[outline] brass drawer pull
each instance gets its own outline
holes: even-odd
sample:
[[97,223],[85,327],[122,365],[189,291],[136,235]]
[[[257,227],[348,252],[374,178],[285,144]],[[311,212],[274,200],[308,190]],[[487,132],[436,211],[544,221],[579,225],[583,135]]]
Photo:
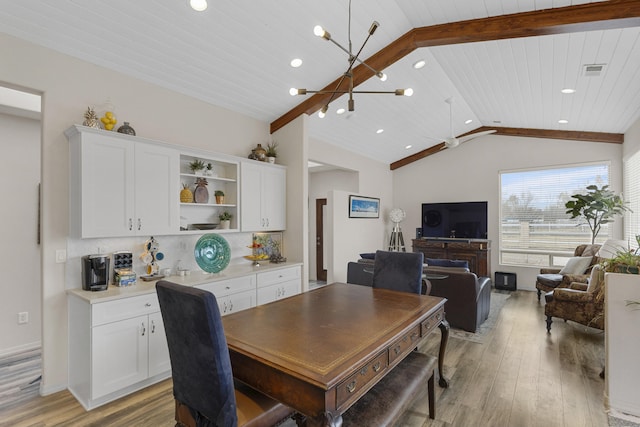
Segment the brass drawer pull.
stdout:
[[418,334],[414,332],[414,333],[411,334],[411,342],[415,342],[413,341],[417,340],[418,336]]
[[436,319],[439,320],[441,320],[442,316],[441,313],[437,313],[436,315]]
[[398,355],[399,354],[401,350],[401,346],[396,346],[394,349],[395,355]]
[[379,372],[381,368],[381,364],[380,362],[376,362],[373,366],[374,373],[375,372]]
[[356,382],[354,379],[352,382],[348,384],[346,388],[349,393],[353,393],[355,391],[356,387]]
[[368,370],[368,366],[365,366],[361,369],[360,374],[360,375],[364,376],[364,374],[365,376]]

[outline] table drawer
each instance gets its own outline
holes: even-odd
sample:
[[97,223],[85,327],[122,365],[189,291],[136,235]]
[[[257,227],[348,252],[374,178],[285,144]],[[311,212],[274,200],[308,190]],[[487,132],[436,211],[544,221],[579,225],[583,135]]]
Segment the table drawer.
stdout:
[[402,357],[414,349],[418,343],[420,336],[420,325],[417,325],[414,327],[393,343],[389,348],[389,364],[391,364],[397,359]]
[[441,323],[444,318],[444,307],[441,307],[438,311],[430,316],[421,323],[421,336],[424,337],[430,333],[435,327]]
[[352,375],[338,385],[337,389],[336,398],[337,399],[336,406],[339,407],[349,400],[353,396],[358,394],[364,386],[376,378],[380,377],[385,371],[387,367],[387,352],[385,351],[379,354],[373,359],[360,368],[358,372]]

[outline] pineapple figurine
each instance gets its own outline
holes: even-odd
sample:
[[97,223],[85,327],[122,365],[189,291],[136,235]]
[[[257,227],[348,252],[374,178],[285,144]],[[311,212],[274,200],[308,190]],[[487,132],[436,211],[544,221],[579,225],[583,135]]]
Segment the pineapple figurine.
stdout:
[[84,126],[100,129],[100,122],[98,117],[94,110],[90,107],[88,107],[86,112],[84,113],[84,117],[85,119],[83,123]]
[[196,178],[196,187],[194,191],[194,198],[196,203],[208,203],[209,197],[207,186],[208,182],[205,178]]
[[183,188],[180,192],[180,202],[183,203],[193,203],[194,199],[193,193],[192,193],[187,184],[183,184]]

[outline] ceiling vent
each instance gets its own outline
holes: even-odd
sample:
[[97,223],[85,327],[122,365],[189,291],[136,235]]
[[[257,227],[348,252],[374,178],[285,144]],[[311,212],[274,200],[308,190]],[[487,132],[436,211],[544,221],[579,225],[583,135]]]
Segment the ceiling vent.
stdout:
[[605,67],[606,64],[586,64],[583,68],[583,72],[585,77],[596,77],[601,76],[604,71]]

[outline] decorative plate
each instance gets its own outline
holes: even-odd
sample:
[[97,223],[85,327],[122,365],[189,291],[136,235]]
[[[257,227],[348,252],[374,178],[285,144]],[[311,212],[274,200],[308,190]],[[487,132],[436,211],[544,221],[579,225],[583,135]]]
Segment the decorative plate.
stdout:
[[230,261],[230,248],[227,241],[222,236],[215,234],[204,234],[196,243],[194,252],[196,261],[200,268],[206,272],[211,273],[217,273],[225,269],[228,265]]

